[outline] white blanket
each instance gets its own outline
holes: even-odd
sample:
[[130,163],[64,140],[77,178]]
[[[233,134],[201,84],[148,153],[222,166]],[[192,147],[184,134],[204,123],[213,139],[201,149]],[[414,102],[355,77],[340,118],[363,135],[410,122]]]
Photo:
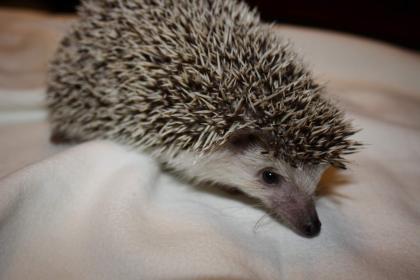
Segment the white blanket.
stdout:
[[292,40],[314,70],[322,79],[330,81],[330,91],[341,103],[362,130],[357,137],[367,145],[361,152],[351,157],[353,164],[347,172],[328,170],[321,183],[317,205],[322,225],[321,235],[312,239],[305,239],[264,215],[263,211],[252,207],[252,202],[217,190],[195,188],[161,172],[157,164],[148,157],[109,142],[92,142],[70,148],[53,146],[48,143],[48,130],[42,105],[43,90],[0,90],[0,176],[4,176],[0,181],[0,279],[14,280],[29,279],[213,279],[420,279],[420,59],[417,54],[358,38],[313,30],[281,27],[280,31]]

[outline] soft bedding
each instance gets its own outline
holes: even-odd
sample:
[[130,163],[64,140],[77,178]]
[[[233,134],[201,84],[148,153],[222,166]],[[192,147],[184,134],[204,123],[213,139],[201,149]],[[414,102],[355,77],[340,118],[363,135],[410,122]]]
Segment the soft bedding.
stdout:
[[254,207],[253,201],[206,187],[193,187],[161,171],[158,165],[149,157],[110,142],[96,141],[76,146],[54,146],[48,143],[48,128],[43,102],[46,65],[61,35],[73,19],[66,17],[54,17],[36,13],[5,10],[0,13],[0,279],[260,279],[420,279],[420,58],[418,54],[381,43],[332,32],[287,26],[279,26],[272,30],[289,38],[317,75],[327,83],[331,97],[338,100],[362,131],[356,137],[367,145],[361,152],[350,157],[352,163],[347,171],[328,170],[320,184],[317,206],[323,227],[320,235],[312,239],[302,238],[265,215],[264,211]]

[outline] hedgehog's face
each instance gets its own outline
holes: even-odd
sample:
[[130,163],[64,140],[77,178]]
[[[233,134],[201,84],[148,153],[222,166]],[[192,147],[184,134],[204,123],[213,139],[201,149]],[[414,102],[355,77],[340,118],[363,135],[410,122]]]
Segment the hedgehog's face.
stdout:
[[219,177],[224,179],[226,184],[234,186],[250,196],[260,199],[273,215],[288,223],[294,230],[303,235],[309,237],[315,236],[319,233],[321,225],[314,204],[314,194],[316,187],[323,172],[327,166],[315,165],[294,168],[277,158],[266,152],[268,148],[260,145],[259,140],[253,135],[242,134],[233,138],[227,150],[226,156],[219,163]]
[[249,196],[260,200],[272,215],[283,221],[300,234],[309,237],[316,236],[320,230],[320,224],[314,203],[314,192],[321,176],[327,166],[316,165],[294,168],[266,151],[269,149],[261,140],[261,136],[247,133],[237,133],[229,139],[228,143],[219,149],[205,155],[193,154],[186,152],[178,154],[175,158],[168,157],[167,163],[175,169],[183,171],[188,177],[204,181],[212,181],[238,189]]

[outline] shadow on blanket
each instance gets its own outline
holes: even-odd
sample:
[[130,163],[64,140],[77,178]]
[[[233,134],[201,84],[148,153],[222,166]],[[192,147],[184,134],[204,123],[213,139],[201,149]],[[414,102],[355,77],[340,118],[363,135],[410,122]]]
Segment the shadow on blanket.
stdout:
[[346,185],[351,184],[351,176],[345,175],[341,172],[335,168],[331,167],[324,172],[319,183],[317,188],[316,193],[318,197],[327,197],[335,203],[340,204],[342,199],[351,199],[345,195],[338,192],[339,189],[346,186]]

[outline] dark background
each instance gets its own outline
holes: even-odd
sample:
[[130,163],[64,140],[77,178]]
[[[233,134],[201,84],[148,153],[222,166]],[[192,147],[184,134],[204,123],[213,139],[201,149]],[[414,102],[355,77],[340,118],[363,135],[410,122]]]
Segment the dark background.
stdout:
[[[346,32],[382,40],[408,48],[420,50],[420,0],[370,1],[355,0],[351,1],[303,0],[244,0],[252,6],[257,6],[264,20],[270,22],[275,22],[322,28]],[[9,6],[39,9],[57,13],[63,13],[74,12],[78,1],[74,0],[34,0],[30,1],[18,0],[0,0],[0,6]]]

